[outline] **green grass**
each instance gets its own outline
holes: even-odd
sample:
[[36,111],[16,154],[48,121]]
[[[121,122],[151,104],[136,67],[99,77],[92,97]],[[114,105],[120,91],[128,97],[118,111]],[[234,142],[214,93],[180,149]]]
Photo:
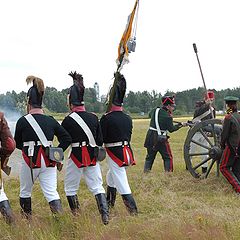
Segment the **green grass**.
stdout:
[[[211,172],[209,178],[202,180],[193,178],[185,168],[183,156],[183,146],[188,128],[183,128],[176,132],[171,134],[170,142],[174,158],[174,172],[170,174],[163,173],[163,163],[159,154],[156,159],[151,173],[143,175],[143,168],[146,151],[143,145],[146,132],[148,128],[149,119],[134,120],[134,127],[132,139],[132,145],[138,165],[128,168],[128,177],[131,188],[139,209],[139,215],[135,217],[129,216],[122,202],[121,197],[117,195],[116,207],[110,212],[111,220],[108,226],[103,225],[97,210],[95,199],[89,192],[83,180],[78,194],[81,207],[81,212],[79,216],[73,217],[70,212],[63,189],[63,171],[58,175],[59,181],[58,188],[65,212],[63,216],[56,219],[52,217],[48,204],[44,198],[38,183],[35,184],[33,192],[33,220],[30,224],[21,218],[18,196],[19,192],[19,182],[17,178],[5,179],[5,190],[8,196],[17,219],[17,226],[9,227],[1,218],[0,233],[1,239],[94,239],[168,239],[195,239],[240,239],[240,210],[239,206],[240,200],[223,176],[216,177],[215,170]],[[105,185],[105,177],[107,170],[106,162],[101,162]],[[180,122],[187,119],[175,119]]]

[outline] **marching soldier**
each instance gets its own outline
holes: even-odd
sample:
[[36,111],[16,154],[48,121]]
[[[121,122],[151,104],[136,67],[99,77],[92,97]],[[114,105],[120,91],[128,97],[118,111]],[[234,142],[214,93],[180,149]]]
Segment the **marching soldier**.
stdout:
[[23,116],[17,121],[15,135],[16,147],[22,151],[23,158],[21,163],[20,182],[20,207],[21,205],[23,215],[30,220],[32,211],[31,196],[34,183],[37,178],[39,179],[41,188],[45,197],[48,202],[53,213],[62,213],[62,208],[59,195],[57,191],[57,171],[56,164],[59,170],[60,170],[62,166],[61,162],[57,162],[50,159],[50,150],[53,144],[54,135],[56,136],[59,142],[59,148],[65,151],[71,143],[71,137],[66,131],[53,117],[47,116],[43,113],[42,107],[42,103],[44,91],[44,84],[41,79],[33,76],[28,76],[26,80],[27,84],[32,83],[33,85],[29,90],[27,94],[28,99],[27,106],[27,115]]
[[[214,92],[209,90],[205,95],[204,98],[204,100],[196,102],[196,105],[193,118],[191,122],[192,124],[198,123],[205,120],[215,118],[215,110],[213,106],[212,106],[214,99]],[[206,146],[208,146],[209,145],[207,141],[204,137],[200,132],[198,132],[194,134],[193,139],[194,140]],[[197,145],[193,143],[191,143],[190,146],[190,152],[193,153],[196,151]],[[202,164],[202,172],[203,174],[207,172],[208,162]],[[205,159],[209,156],[202,156],[202,161],[207,160]]]
[[80,206],[77,194],[81,179],[84,178],[89,190],[96,198],[98,208],[101,215],[103,224],[108,224],[109,220],[108,207],[104,189],[100,165],[96,160],[96,154],[97,146],[102,146],[103,143],[102,134],[98,118],[95,114],[86,111],[83,100],[84,92],[83,78],[82,75],[75,72],[68,73],[73,79],[74,84],[70,88],[68,97],[71,113],[63,120],[62,125],[69,133],[72,138],[72,148],[66,171],[64,183],[65,183],[65,191],[69,205],[73,214],[76,214]]
[[240,136],[240,115],[237,110],[237,103],[239,99],[236,97],[228,96],[224,98],[227,106],[227,114],[224,119],[222,132],[221,137],[221,147],[223,151],[222,157],[220,165],[220,170],[224,176],[233,187],[237,193],[240,193]]
[[132,120],[129,115],[125,114],[122,106],[124,97],[126,90],[126,81],[123,75],[118,72],[115,75],[115,82],[117,79],[117,82],[113,97],[111,110],[104,115],[103,115],[100,121],[101,127],[102,129],[104,145],[105,145],[107,153],[107,161],[109,169],[107,173],[106,181],[108,186],[107,189],[107,199],[110,207],[114,207],[116,196],[116,191],[120,193],[122,197],[124,203],[126,207],[130,214],[134,215],[138,213],[137,207],[130,188],[127,177],[126,168],[128,166],[135,165],[135,162],[132,149],[130,144],[132,132]]
[[145,173],[150,171],[154,162],[157,153],[159,152],[163,158],[164,164],[164,168],[165,172],[173,172],[173,157],[171,152],[170,145],[168,140],[169,136],[168,137],[168,132],[172,132],[176,131],[184,125],[180,123],[173,125],[173,119],[172,115],[175,107],[175,101],[174,96],[163,96],[162,99],[162,108],[158,107],[152,111],[149,130],[148,130],[145,141],[144,146],[147,150],[147,154],[145,160],[144,171]]
[[[3,113],[1,111],[0,113],[0,140],[1,144],[0,149],[1,167],[0,171],[1,171],[1,169],[7,173],[8,174],[10,174],[10,167],[6,165],[8,161],[10,156],[14,150],[16,146],[16,144],[11,133],[6,120]],[[0,172],[0,207],[0,211],[4,218],[5,218],[6,222],[10,224],[14,222],[14,219],[12,211],[10,205],[9,201],[4,191],[2,177],[2,173]]]

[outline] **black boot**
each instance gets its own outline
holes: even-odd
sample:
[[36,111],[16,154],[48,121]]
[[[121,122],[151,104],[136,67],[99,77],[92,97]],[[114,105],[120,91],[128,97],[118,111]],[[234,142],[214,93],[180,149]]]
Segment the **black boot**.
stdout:
[[0,202],[0,211],[3,216],[5,220],[8,224],[13,224],[14,222],[14,217],[11,209],[10,204],[8,200],[3,200],[5,201]]
[[80,207],[80,206],[77,195],[73,195],[75,196],[67,196],[67,201],[68,199],[69,206],[74,216],[75,215],[76,215]]
[[107,187],[107,202],[109,207],[114,207],[116,198],[116,192],[117,192],[116,188],[108,186]]
[[128,211],[131,215],[137,215],[138,211],[137,208],[136,203],[132,195],[133,194],[126,194],[122,195],[122,198],[125,205]]
[[95,195],[95,196],[97,203],[98,208],[101,215],[102,221],[104,225],[107,225],[109,222],[109,215],[108,206],[105,194],[103,193],[102,193]]
[[31,220],[32,211],[31,202],[31,197],[27,198],[21,198],[20,196],[20,200],[21,212],[22,214],[26,219]]
[[50,202],[49,201],[50,208],[53,214],[61,214],[63,211],[60,199],[56,199],[58,200],[54,200]]
[[149,173],[151,171],[152,167],[152,162],[148,161],[145,161],[144,168],[144,173]]

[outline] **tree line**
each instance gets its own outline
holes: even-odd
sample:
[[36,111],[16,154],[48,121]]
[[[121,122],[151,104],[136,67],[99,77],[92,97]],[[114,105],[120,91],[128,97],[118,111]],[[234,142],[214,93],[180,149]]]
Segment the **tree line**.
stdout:
[[[154,90],[150,92],[146,91],[138,92],[129,91],[126,95],[124,99],[124,110],[130,113],[144,114],[148,114],[152,108],[156,107],[161,105],[161,100],[162,94]],[[195,102],[203,99],[205,89],[200,87],[175,93],[171,91],[167,91],[164,95],[171,95],[175,94],[176,98],[176,106],[175,115],[184,115],[191,114],[194,110]],[[43,106],[47,109],[52,112],[61,113],[65,113],[69,111],[67,104],[67,97],[68,89],[64,89],[60,91],[53,87],[46,87],[44,96],[43,101]],[[16,111],[22,114],[26,113],[26,109],[27,101],[26,92],[23,91],[19,93],[12,91],[4,94],[0,94],[0,106],[2,110],[6,109]],[[94,88],[86,88],[85,91],[84,100],[87,111],[98,113],[104,113],[106,110],[106,101],[99,101],[97,98],[96,92]],[[214,104],[217,110],[224,110],[224,97],[228,95],[240,97],[240,88],[220,90],[220,91],[213,90],[215,94],[215,100]]]

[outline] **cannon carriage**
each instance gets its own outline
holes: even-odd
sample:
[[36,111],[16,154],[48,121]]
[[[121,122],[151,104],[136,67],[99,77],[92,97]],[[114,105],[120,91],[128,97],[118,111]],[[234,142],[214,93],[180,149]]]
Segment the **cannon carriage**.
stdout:
[[[220,160],[222,155],[222,151],[220,145],[221,136],[222,128],[222,120],[218,119],[209,119],[194,124],[190,124],[190,128],[184,143],[184,159],[188,170],[194,178],[207,178],[212,169],[215,169],[217,176],[219,176],[219,168]],[[206,170],[204,173],[201,171],[203,166],[204,166]]]

